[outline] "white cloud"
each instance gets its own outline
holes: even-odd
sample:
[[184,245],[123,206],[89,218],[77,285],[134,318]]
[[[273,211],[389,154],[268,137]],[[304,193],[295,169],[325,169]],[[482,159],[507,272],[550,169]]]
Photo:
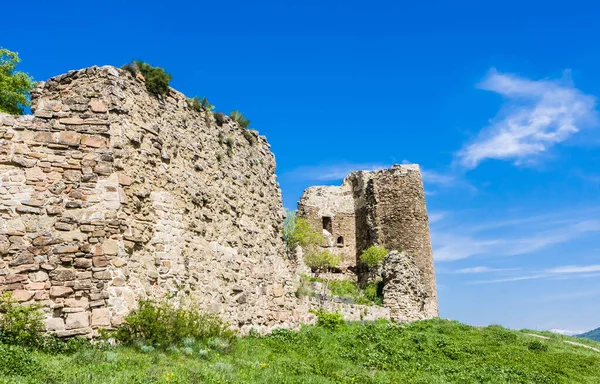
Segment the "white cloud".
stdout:
[[487,159],[512,160],[518,165],[529,162],[555,145],[565,141],[585,127],[596,124],[596,100],[593,96],[584,94],[567,80],[532,80],[509,74],[503,74],[492,69],[478,87],[504,96],[506,101],[499,114],[491,121],[489,126],[483,129],[474,140],[457,153],[457,160],[465,168],[474,169],[483,161]]
[[432,228],[432,238],[434,258],[437,261],[452,261],[469,258],[474,256],[486,254],[504,242],[496,239],[484,240],[479,240],[469,236],[443,232]]
[[477,266],[475,267],[465,268],[454,271],[453,273],[460,274],[467,274],[488,273],[502,272],[511,271],[515,271],[521,269],[519,268],[492,268],[484,266]]
[[449,214],[443,222],[433,221],[431,227],[431,234],[435,260],[439,262],[460,260],[477,256],[512,256],[529,254],[555,245],[569,242],[596,232],[600,232],[600,220],[588,217],[597,215],[597,207],[590,207],[584,212],[574,211],[540,215],[524,215],[520,218],[501,219],[469,225],[463,213],[459,222],[452,221]]
[[538,279],[547,277],[547,274],[532,274],[534,275],[529,275],[510,277],[497,279],[483,280],[479,280],[468,282],[468,284],[484,284],[499,283],[512,282]]
[[434,171],[421,168],[421,173],[424,184],[429,184],[446,186],[454,184],[458,181],[456,177],[450,174],[446,174]]
[[580,330],[576,331],[567,330],[559,329],[550,329],[550,332],[563,335],[570,336],[576,335],[584,333],[585,332]]
[[546,270],[545,273],[558,274],[564,274],[583,273],[600,272],[600,265],[593,265],[581,266],[572,265],[566,266],[558,267]]
[[438,222],[444,219],[447,215],[447,213],[443,211],[439,211],[435,212],[430,212],[428,215],[430,225],[431,224]]

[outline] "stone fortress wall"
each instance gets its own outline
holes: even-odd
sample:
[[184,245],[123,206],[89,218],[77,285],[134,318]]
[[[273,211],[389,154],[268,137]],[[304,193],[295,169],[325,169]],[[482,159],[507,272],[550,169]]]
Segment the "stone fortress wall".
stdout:
[[[15,299],[24,304],[40,303],[45,312],[47,329],[61,337],[97,335],[98,329],[119,326],[141,297],[174,300],[186,298],[202,309],[221,316],[244,333],[253,328],[265,332],[276,327],[292,328],[315,320],[309,310],[320,303],[296,298],[297,266],[287,258],[282,237],[283,211],[281,193],[275,174],[275,160],[266,138],[227,119],[219,125],[212,113],[191,111],[184,95],[172,89],[161,100],[149,95],[142,80],[121,69],[108,66],[72,71],[39,84],[32,94],[32,116],[0,115],[0,292],[10,291]],[[427,220],[421,186],[408,181],[403,190],[413,194],[415,205],[407,197],[400,206],[392,204],[396,172],[395,167],[390,175],[357,173],[343,188],[327,187],[322,194],[307,197],[312,203],[301,206],[321,227],[323,215],[330,217],[331,244],[343,254],[347,268],[355,267],[357,254],[373,237],[385,244],[402,246],[411,251],[430,252],[428,238],[409,239],[413,233],[427,230]],[[397,276],[419,276],[419,272],[388,270],[390,284],[384,307],[327,302],[325,307],[342,312],[348,320],[387,318],[406,320],[421,318],[402,315],[403,308],[415,308],[413,297],[426,290]],[[385,229],[386,225],[402,225],[407,234]],[[404,220],[405,209],[415,209],[415,220]],[[385,177],[392,177],[394,187],[389,191]],[[415,268],[397,259],[392,265]],[[427,272],[427,260],[422,258],[423,271]],[[366,194],[364,186],[375,190]]]
[[140,297],[190,296],[200,306],[229,320],[238,328],[292,327],[302,319],[296,308],[293,280],[286,263],[281,231],[283,213],[280,190],[276,181],[274,157],[265,138],[228,120],[220,127],[211,114],[194,112],[188,107],[185,96],[173,90],[161,101],[149,95],[142,81],[115,67],[93,67],[59,76],[39,85],[33,93],[33,116],[0,115],[0,290],[9,291],[22,303],[40,302],[48,313],[47,328],[61,336],[92,335],[98,327],[118,326]]
[[[418,165],[396,165],[388,169],[379,171],[361,171],[353,172],[345,178],[341,186],[318,186],[307,188],[298,203],[298,215],[307,218],[315,229],[322,230],[326,238],[326,242],[323,246],[342,258],[341,268],[343,272],[361,273],[359,254],[373,244],[380,245],[389,250],[404,250],[414,261],[418,269],[418,286],[419,305],[414,305],[415,310],[408,311],[404,314],[392,315],[397,320],[437,317],[438,313],[436,286],[427,212],[425,201],[423,183]],[[384,306],[394,307],[399,298],[389,288],[384,290]],[[394,256],[395,261],[387,263],[403,269],[406,263],[397,260],[398,256]],[[390,268],[384,265],[384,272],[393,280]],[[402,291],[398,287],[401,282],[396,282],[396,287],[393,291]],[[343,240],[340,245],[338,239]]]

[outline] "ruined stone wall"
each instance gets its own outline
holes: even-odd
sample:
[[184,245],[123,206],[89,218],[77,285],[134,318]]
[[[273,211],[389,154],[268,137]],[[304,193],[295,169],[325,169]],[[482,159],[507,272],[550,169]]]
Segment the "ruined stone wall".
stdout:
[[[301,198],[298,207],[298,215],[307,219],[312,226],[316,229],[323,232],[325,240],[322,246],[337,255],[341,257],[340,269],[345,270],[356,266],[356,248],[354,200],[352,195],[352,191],[348,185],[340,187],[331,186],[321,187],[312,187],[306,190]],[[331,218],[332,224],[331,232],[323,229],[323,217],[327,217]]]
[[221,315],[243,330],[251,327],[294,326],[303,316],[295,308],[293,281],[283,258],[285,253],[281,236],[282,208],[280,191],[274,174],[275,162],[266,139],[229,121],[219,127],[211,114],[191,111],[183,95],[173,90],[162,100],[149,96],[141,80],[113,67],[93,67],[59,76],[41,84],[33,94],[33,116],[15,117],[0,114],[0,289],[10,291],[19,302],[42,304],[46,312],[48,329],[62,336],[95,334],[97,328],[119,325],[140,297],[165,297],[190,296],[199,307]]
[[[410,316],[411,320],[419,316],[426,318],[438,316],[436,285],[427,213],[422,180],[418,165],[396,165],[388,169],[379,171],[357,171],[348,175],[340,187],[310,187],[304,193],[299,203],[298,211],[300,216],[306,217],[319,229],[321,217],[343,206],[349,216],[352,209],[354,220],[354,226],[349,226],[345,237],[354,237],[354,256],[346,258],[355,264],[346,263],[348,267],[357,272],[359,281],[364,282],[366,278],[372,274],[361,268],[359,257],[362,251],[374,244],[380,245],[389,250],[405,249],[414,260],[418,268],[424,289],[423,294],[419,297],[424,301],[419,310],[419,315]],[[391,306],[401,295],[393,295],[388,287],[388,300],[383,299],[386,306]],[[395,320],[400,320],[402,315],[398,315]],[[395,309],[395,313],[403,313]]]

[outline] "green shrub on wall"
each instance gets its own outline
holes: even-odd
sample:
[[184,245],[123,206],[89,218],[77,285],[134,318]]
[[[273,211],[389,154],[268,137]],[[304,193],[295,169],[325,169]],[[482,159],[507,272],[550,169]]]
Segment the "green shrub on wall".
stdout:
[[326,250],[324,250],[319,252],[315,251],[310,252],[304,256],[304,263],[316,273],[325,272],[334,269],[338,267],[341,261],[339,256],[333,254]]
[[197,96],[192,97],[194,98],[188,99],[188,103],[191,109],[192,108],[195,112],[211,111],[214,109],[214,105],[211,104],[205,96],[201,99]]
[[248,128],[250,124],[250,120],[249,120],[240,112],[236,110],[234,110],[229,115],[232,120],[236,122],[241,126],[245,128]]
[[296,248],[300,246],[307,252],[311,251],[324,241],[323,235],[314,229],[310,224],[307,219],[298,217],[294,211],[288,211],[284,220],[283,230],[283,234],[287,249],[291,253],[295,252]]
[[368,268],[374,268],[382,264],[386,255],[389,253],[384,247],[373,245],[368,248],[361,253],[360,257],[360,261],[364,263]]
[[139,73],[144,77],[147,91],[151,94],[157,97],[165,95],[169,92],[169,84],[172,78],[170,74],[164,71],[164,69],[159,67],[154,67],[149,64],[139,60],[136,60],[132,63],[125,64],[122,68],[135,76]]

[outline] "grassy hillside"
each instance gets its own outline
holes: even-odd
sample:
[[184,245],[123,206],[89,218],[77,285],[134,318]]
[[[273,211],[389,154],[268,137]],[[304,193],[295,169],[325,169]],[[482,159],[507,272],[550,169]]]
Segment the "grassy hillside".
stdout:
[[584,338],[596,341],[596,342],[600,342],[600,328],[598,328],[591,331],[578,335],[577,336],[577,337],[582,338]]
[[539,340],[522,332],[508,330],[498,326],[479,328],[443,320],[430,320],[404,325],[390,325],[385,323],[344,326],[336,331],[317,326],[305,327],[299,331],[276,331],[271,336],[238,338],[231,346],[224,340],[213,340],[206,345],[198,344],[190,340],[182,345],[163,352],[144,345],[136,347],[86,347],[72,354],[59,354],[29,353],[20,347],[0,345],[0,383],[299,383],[568,383],[598,383],[600,379],[600,353],[563,343],[560,336],[547,340]]

